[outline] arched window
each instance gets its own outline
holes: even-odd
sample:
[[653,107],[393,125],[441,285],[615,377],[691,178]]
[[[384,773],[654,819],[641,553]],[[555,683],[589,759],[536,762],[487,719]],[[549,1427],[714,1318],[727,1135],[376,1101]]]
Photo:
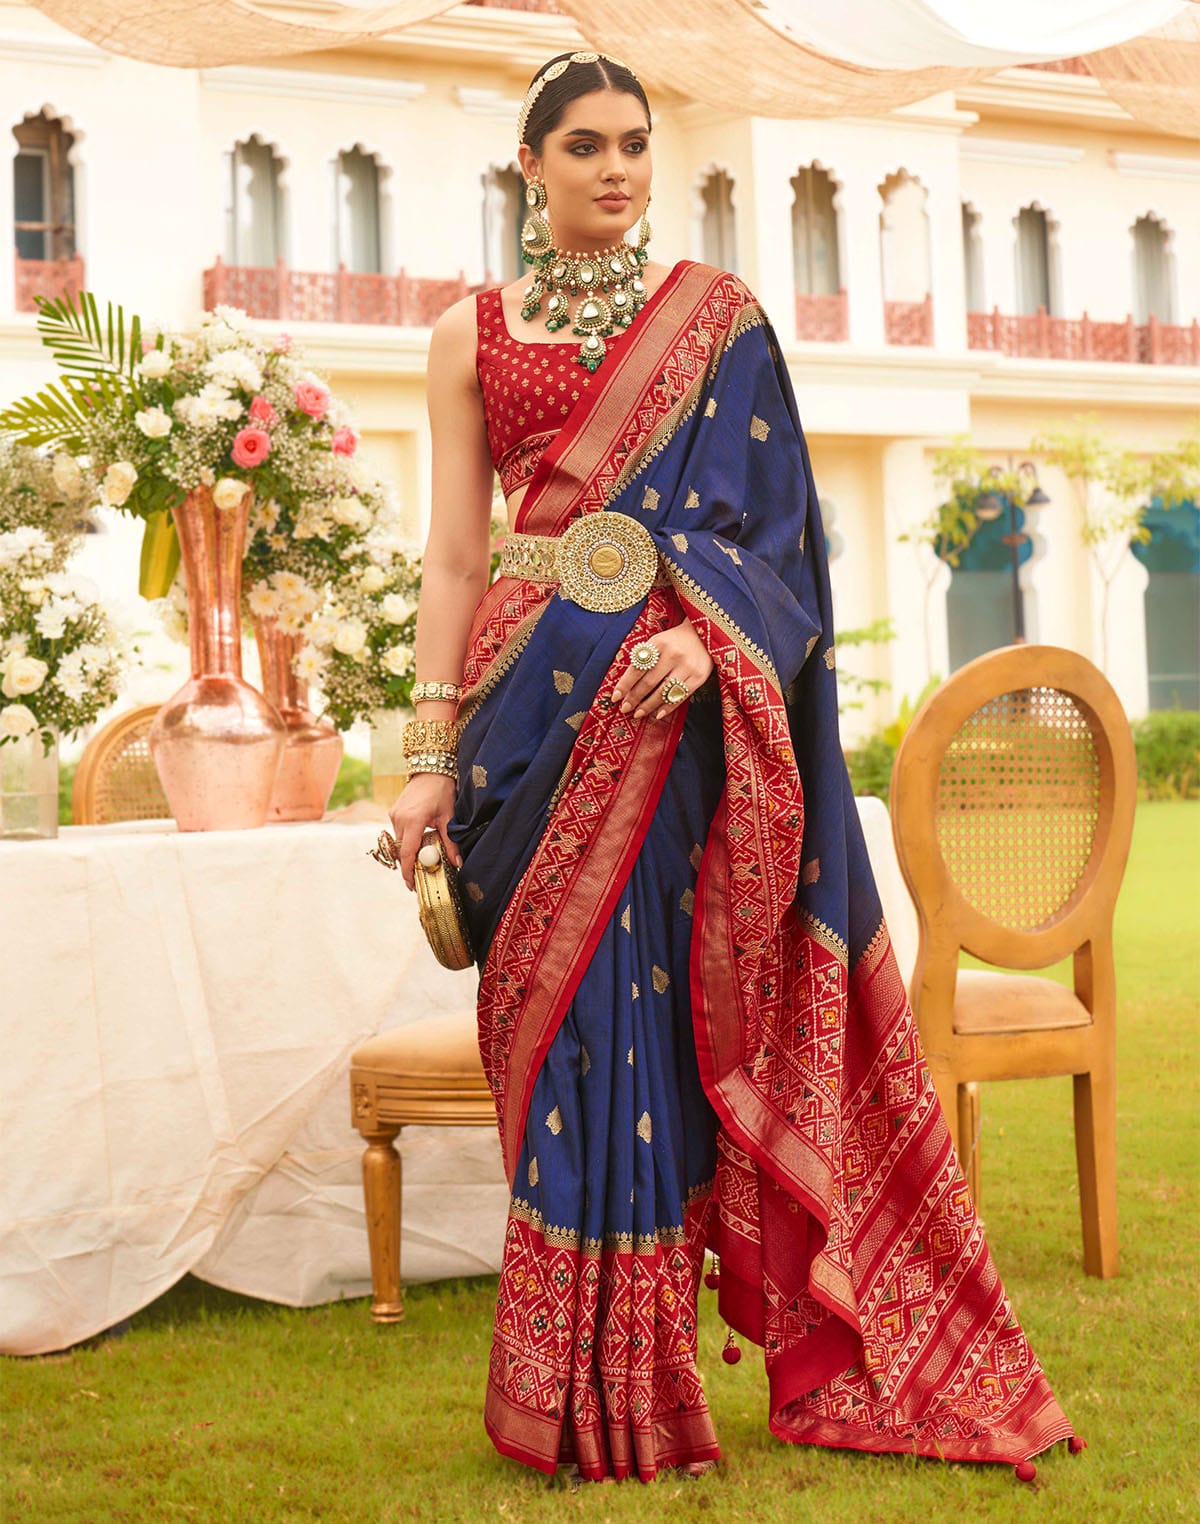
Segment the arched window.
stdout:
[[232,266],[259,267],[272,265],[285,254],[283,199],[281,182],[283,163],[272,146],[254,135],[225,155],[227,168],[226,233],[226,262]]
[[733,195],[733,180],[723,169],[714,169],[707,174],[699,188],[701,257],[703,261],[720,269],[737,272],[736,222]]
[[1151,213],[1137,219],[1132,228],[1135,276],[1134,317],[1138,326],[1146,324],[1151,316],[1163,323],[1174,323],[1174,309],[1171,273],[1170,234],[1164,222]]
[[521,232],[526,212],[524,180],[518,167],[514,164],[505,167],[493,167],[483,177],[483,225],[484,271],[487,280],[508,283],[520,277],[525,268],[522,256]]
[[984,280],[982,240],[980,232],[981,214],[965,201],[961,206],[964,273],[964,291],[967,312],[984,312],[986,308]]
[[1035,316],[1041,308],[1050,316],[1056,313],[1054,270],[1054,254],[1052,244],[1053,225],[1044,210],[1035,204],[1021,209],[1015,221],[1016,235],[1018,312],[1022,315]]
[[790,183],[794,194],[792,213],[794,284],[796,293],[806,295],[835,295],[841,286],[838,240],[838,217],[835,205],[836,185],[829,173],[814,163],[801,168]]
[[1150,708],[1200,709],[1200,507],[1189,501],[1167,510],[1157,498],[1145,515],[1144,523],[1152,535],[1147,543],[1133,542],[1132,552],[1149,574],[1144,599]]
[[14,161],[13,181],[16,254],[21,259],[47,261],[69,260],[76,252],[74,172],[68,158],[75,139],[64,127],[63,122],[43,111],[26,119],[12,130],[19,146]]
[[352,150],[340,152],[337,162],[336,228],[337,263],[356,273],[381,273],[383,266],[381,229],[380,170],[376,156],[357,145]]
[[931,288],[928,219],[926,209],[927,189],[906,170],[902,169],[887,178],[878,188],[883,203],[880,214],[880,226],[884,295],[885,301],[911,303],[924,301]]

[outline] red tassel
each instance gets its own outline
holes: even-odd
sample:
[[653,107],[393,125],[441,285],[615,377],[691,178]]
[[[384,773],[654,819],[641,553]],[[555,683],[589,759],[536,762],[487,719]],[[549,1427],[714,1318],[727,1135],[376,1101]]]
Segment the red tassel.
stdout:
[[1077,1435],[1072,1435],[1068,1441],[1068,1449],[1070,1454],[1078,1454],[1087,1448],[1087,1442],[1081,1437]]
[[1015,1475],[1018,1480],[1024,1482],[1032,1482],[1036,1476],[1036,1465],[1031,1461],[1026,1460],[1018,1464],[1015,1468]]
[[714,1254],[711,1268],[704,1275],[704,1283],[707,1288],[715,1290],[719,1287],[720,1281],[720,1269],[718,1257]]
[[740,1361],[742,1354],[740,1348],[735,1341],[732,1329],[728,1329],[727,1336],[722,1352],[722,1358],[728,1365],[735,1365]]

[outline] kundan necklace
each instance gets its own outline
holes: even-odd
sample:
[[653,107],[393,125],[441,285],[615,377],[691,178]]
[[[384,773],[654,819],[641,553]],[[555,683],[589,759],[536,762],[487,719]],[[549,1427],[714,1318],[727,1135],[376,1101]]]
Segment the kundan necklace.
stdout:
[[[573,322],[572,332],[582,340],[576,361],[594,373],[607,353],[605,339],[613,336],[616,328],[626,329],[648,299],[641,273],[648,259],[646,247],[652,234],[647,215],[643,213],[636,247],[622,240],[597,253],[581,254],[557,249],[545,214],[546,192],[541,180],[531,180],[525,190],[530,213],[522,234],[522,251],[525,261],[534,267],[532,284],[525,290],[521,316],[531,322],[541,313],[543,300],[548,298],[545,327],[553,333]],[[582,297],[572,313],[572,300]]]

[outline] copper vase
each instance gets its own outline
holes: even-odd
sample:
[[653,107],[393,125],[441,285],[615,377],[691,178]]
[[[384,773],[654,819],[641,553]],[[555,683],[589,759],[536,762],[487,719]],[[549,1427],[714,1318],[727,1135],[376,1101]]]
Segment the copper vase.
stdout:
[[284,634],[275,618],[256,619],[255,630],[261,666],[263,693],[280,713],[286,732],[284,749],[269,808],[268,819],[279,821],[317,820],[323,816],[338,773],[343,749],[342,738],[331,722],[316,717],[308,706],[307,686],[294,672],[294,661],[305,643],[303,634]]
[[210,488],[199,487],[172,511],[186,575],[192,676],[160,710],[149,735],[150,748],[171,809],[180,831],[253,828],[265,824],[284,743],[285,727],[273,705],[242,678],[240,605],[242,560],[252,495],[248,490],[237,509],[218,510]]

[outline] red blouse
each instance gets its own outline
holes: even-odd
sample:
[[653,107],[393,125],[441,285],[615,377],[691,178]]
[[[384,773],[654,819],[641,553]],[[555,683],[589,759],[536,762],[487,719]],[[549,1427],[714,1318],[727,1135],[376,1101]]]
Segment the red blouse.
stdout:
[[[483,397],[487,433],[493,463],[498,473],[505,498],[528,481],[576,401],[595,383],[595,374],[576,362],[580,341],[576,336],[562,342],[524,342],[511,337],[505,321],[499,287],[477,294],[477,373]],[[623,335],[620,329],[606,341],[610,351]]]

